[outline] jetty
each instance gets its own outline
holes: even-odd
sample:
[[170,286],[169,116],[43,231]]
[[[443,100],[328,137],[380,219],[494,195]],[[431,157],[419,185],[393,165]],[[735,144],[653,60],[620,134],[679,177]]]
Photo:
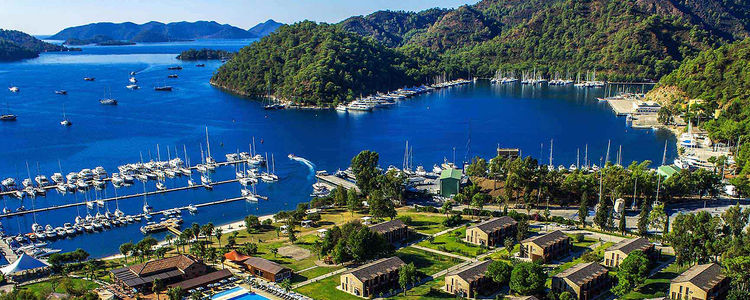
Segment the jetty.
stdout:
[[328,186],[332,189],[341,186],[348,190],[353,189],[358,192],[360,192],[360,190],[355,183],[336,176],[323,173],[319,173],[321,174],[316,174],[316,178],[321,182]]

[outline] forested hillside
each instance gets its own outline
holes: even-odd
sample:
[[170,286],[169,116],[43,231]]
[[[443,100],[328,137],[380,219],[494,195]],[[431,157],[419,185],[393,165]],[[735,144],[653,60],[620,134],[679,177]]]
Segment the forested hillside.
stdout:
[[673,71],[686,59],[695,57],[699,52],[712,49],[748,36],[748,18],[750,7],[739,0],[484,0],[475,4],[452,9],[431,9],[419,12],[379,11],[366,16],[351,17],[335,25],[318,25],[308,22],[289,26],[245,49],[214,76],[214,83],[245,95],[270,93],[283,98],[314,102],[334,102],[373,92],[414,83],[432,83],[438,75],[454,78],[474,76],[490,77],[499,69],[518,74],[534,70],[548,77],[556,75],[571,78],[588,71],[597,71],[598,79],[633,81],[656,80]]
[[38,57],[40,52],[66,51],[70,50],[68,48],[44,42],[32,36],[22,32],[13,30],[6,30],[0,29],[0,61],[10,61]]
[[701,52],[698,56],[683,63],[677,70],[662,78],[658,84],[657,89],[672,89],[673,110],[687,110],[686,105],[690,99],[698,99],[703,100],[704,104],[692,105],[688,114],[694,123],[700,119],[701,127],[707,130],[712,140],[726,142],[734,144],[741,136],[743,145],[737,160],[744,173],[750,173],[750,42],[750,38],[742,41],[723,46],[717,49]]
[[421,76],[418,72],[406,72],[415,68],[412,61],[401,53],[374,41],[346,31],[337,26],[306,21],[292,25],[280,27],[276,32],[240,50],[238,54],[217,70],[211,81],[214,85],[242,95],[261,95],[269,93],[281,98],[297,102],[322,104],[352,99],[362,93],[370,93],[416,83]]

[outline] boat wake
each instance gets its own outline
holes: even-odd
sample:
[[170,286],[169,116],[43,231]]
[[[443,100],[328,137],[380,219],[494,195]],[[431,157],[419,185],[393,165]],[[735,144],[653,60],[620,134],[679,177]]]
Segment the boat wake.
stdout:
[[307,166],[308,167],[310,172],[308,178],[311,178],[315,173],[315,165],[310,161],[304,158],[297,156],[290,156],[290,159],[297,161]]

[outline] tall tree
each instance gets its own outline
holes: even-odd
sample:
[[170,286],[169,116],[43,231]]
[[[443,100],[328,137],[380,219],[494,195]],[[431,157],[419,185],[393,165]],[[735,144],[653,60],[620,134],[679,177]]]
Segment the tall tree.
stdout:
[[502,286],[508,283],[510,280],[511,273],[513,269],[509,264],[503,261],[492,261],[488,266],[486,272],[486,276],[492,279],[493,282],[497,284]]
[[509,286],[511,290],[523,295],[533,295],[538,294],[544,291],[547,275],[543,268],[540,264],[529,262],[516,263],[511,274]]
[[353,158],[350,166],[356,178],[357,185],[364,194],[367,195],[376,187],[376,178],[378,174],[377,168],[379,157],[378,153],[368,150],[362,151]]
[[625,258],[618,268],[617,274],[618,284],[611,291],[616,295],[621,297],[633,290],[636,287],[644,282],[647,277],[649,270],[649,260],[642,251],[633,251]]
[[398,281],[404,292],[404,296],[406,296],[408,286],[414,284],[416,280],[417,273],[416,268],[412,262],[403,266],[399,270],[399,276]]

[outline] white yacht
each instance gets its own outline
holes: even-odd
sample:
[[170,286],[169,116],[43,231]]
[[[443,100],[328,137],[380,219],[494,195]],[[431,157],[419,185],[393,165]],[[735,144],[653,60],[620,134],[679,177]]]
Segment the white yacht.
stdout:
[[126,88],[131,90],[135,90],[139,89],[139,86],[135,84],[129,84],[131,85],[127,85]]
[[20,89],[16,86],[12,86],[8,88],[10,92],[16,93],[20,91]]

